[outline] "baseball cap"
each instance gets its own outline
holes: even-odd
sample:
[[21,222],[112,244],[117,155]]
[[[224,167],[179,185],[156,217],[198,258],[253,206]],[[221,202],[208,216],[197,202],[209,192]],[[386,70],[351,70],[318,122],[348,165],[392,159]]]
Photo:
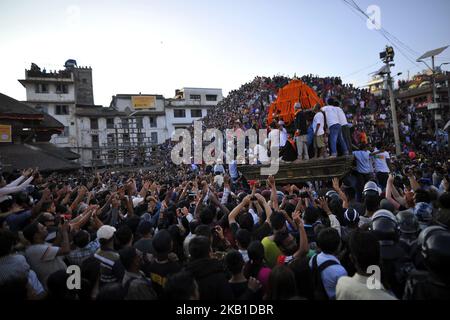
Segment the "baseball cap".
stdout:
[[363,193],[365,193],[369,191],[374,191],[378,193],[379,194],[381,194],[381,190],[378,186],[374,181],[368,181],[365,185],[363,191]]
[[348,208],[344,213],[344,219],[349,222],[351,223],[355,223],[359,221],[359,214],[356,210],[352,208]]
[[428,222],[432,220],[432,217],[433,209],[431,205],[427,203],[423,202],[418,202],[420,203],[417,203],[414,209],[414,213],[420,222]]
[[329,190],[326,194],[325,196],[328,198],[339,198],[339,194],[335,191],[333,190]]
[[116,228],[113,227],[108,225],[103,225],[105,226],[100,227],[97,232],[97,237],[99,240],[102,239],[108,240],[112,238],[113,237],[115,232],[116,232]]

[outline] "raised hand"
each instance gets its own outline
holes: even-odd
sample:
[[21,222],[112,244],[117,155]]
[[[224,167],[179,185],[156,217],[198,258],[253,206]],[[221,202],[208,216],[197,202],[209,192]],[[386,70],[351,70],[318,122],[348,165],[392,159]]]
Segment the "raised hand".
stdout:
[[340,190],[339,178],[335,177],[332,179],[333,189],[336,191]]
[[251,291],[256,292],[263,287],[260,281],[253,277],[250,277],[248,281],[248,287]]

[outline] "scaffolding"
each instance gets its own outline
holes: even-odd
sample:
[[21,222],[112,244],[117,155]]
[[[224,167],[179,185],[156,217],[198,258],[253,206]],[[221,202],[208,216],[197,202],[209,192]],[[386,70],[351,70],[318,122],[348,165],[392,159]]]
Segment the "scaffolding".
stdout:
[[101,167],[116,167],[120,168],[129,167],[144,167],[149,166],[152,155],[156,152],[157,140],[152,137],[148,137],[138,117],[132,118],[122,118],[120,125],[115,123],[113,130],[108,129],[107,142],[96,146],[92,145],[92,156],[91,165],[94,169]]

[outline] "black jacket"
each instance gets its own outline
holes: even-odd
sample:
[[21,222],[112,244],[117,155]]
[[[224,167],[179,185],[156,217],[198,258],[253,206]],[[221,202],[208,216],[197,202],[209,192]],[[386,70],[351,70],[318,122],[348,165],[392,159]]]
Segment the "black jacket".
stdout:
[[186,271],[192,273],[198,284],[199,288],[200,300],[220,301],[225,300],[233,300],[233,295],[232,290],[228,282],[222,265],[217,259],[205,258],[192,261],[186,266]]
[[306,115],[304,111],[299,111],[296,115],[294,122],[295,128],[296,129],[300,131],[300,135],[307,135],[307,131],[308,127],[307,126]]

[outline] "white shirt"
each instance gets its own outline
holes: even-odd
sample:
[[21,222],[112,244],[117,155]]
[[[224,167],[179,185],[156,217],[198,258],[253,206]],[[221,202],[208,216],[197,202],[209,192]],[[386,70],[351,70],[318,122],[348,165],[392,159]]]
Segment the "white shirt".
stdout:
[[270,162],[270,159],[267,154],[267,149],[263,146],[259,144],[257,144],[254,148],[254,157],[258,157],[256,158],[262,163]]
[[386,151],[381,153],[380,153],[373,156],[373,160],[374,168],[375,172],[389,173],[391,171],[390,170],[387,164],[387,159],[390,159],[390,156],[388,152]]
[[317,135],[322,136],[320,135],[324,135],[324,117],[322,113],[320,112],[319,112],[314,116],[313,123],[313,127],[314,133],[316,132],[317,124],[320,124],[319,130],[317,131]]
[[340,123],[338,113],[337,108],[333,106],[325,106],[320,109],[325,113],[328,128],[329,128],[334,125]]
[[353,277],[349,277],[345,276],[339,278],[336,288],[336,299],[339,300],[398,300],[394,296],[390,294],[386,291],[380,282],[380,289],[370,289],[367,284],[368,280],[370,284],[372,280],[365,276],[359,275],[357,272]]
[[348,125],[347,117],[346,116],[343,110],[339,107],[335,107],[338,115],[338,119],[341,126],[345,126]]
[[288,137],[287,130],[283,127],[280,133],[280,146],[283,147],[285,146],[288,140]]
[[280,131],[277,129],[273,129],[269,132],[268,136],[269,142],[270,140],[271,147],[279,147],[280,145]]

